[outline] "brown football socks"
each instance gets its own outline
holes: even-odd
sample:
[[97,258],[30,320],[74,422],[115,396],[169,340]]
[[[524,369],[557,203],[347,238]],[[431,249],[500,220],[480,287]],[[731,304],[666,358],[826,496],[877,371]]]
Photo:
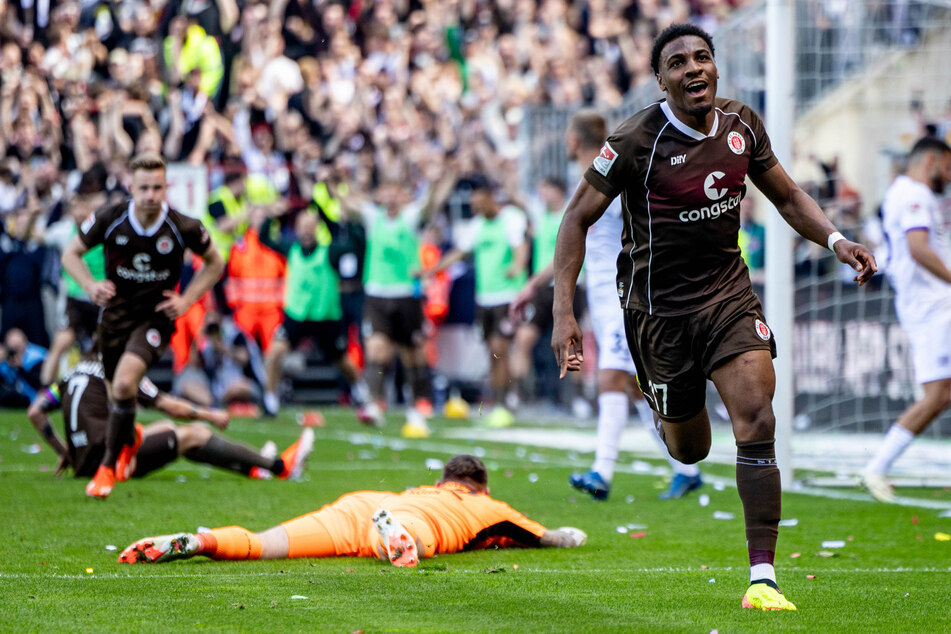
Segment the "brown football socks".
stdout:
[[772,564],[778,535],[778,525],[781,515],[781,486],[780,475],[775,456],[775,440],[737,443],[737,456],[736,479],[739,496],[743,505],[748,549],[750,554],[751,565],[762,564]]
[[384,385],[386,377],[386,370],[383,365],[371,361],[367,361],[363,376],[370,394],[370,399],[375,402],[380,401],[384,395]]
[[429,367],[424,365],[422,366],[410,366],[406,368],[406,373],[407,381],[410,383],[414,399],[418,400],[421,399],[432,401],[432,391]]
[[187,451],[184,455],[190,460],[207,464],[248,475],[254,466],[265,469],[277,475],[283,474],[284,464],[281,458],[268,458],[263,456],[256,450],[242,444],[231,441],[214,434],[203,447]]
[[133,444],[135,440],[135,428],[136,398],[116,399],[110,403],[106,432],[106,441],[105,450],[101,464],[110,467],[114,467],[122,447],[127,444]]

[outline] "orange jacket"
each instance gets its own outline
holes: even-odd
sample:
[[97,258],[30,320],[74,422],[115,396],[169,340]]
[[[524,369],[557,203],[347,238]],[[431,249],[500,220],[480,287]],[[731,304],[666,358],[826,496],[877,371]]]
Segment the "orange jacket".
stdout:
[[282,257],[261,243],[256,229],[250,227],[243,237],[237,240],[232,247],[228,265],[228,277],[225,284],[225,291],[228,304],[233,308],[254,303],[262,308],[275,307],[279,309],[283,306],[283,297],[286,262]]

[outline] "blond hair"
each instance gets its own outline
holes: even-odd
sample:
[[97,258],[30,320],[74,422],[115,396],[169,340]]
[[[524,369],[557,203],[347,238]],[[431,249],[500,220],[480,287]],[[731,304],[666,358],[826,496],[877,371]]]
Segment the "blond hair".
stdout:
[[134,174],[136,171],[143,170],[149,171],[154,170],[166,170],[166,164],[164,160],[159,154],[147,152],[133,157],[130,163],[130,172]]

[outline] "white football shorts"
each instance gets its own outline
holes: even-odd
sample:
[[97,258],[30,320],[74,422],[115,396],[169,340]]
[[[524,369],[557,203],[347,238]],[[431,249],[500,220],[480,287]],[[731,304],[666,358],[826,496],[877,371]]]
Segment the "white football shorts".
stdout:
[[911,347],[911,356],[915,373],[915,381],[920,384],[951,378],[951,311],[936,311],[925,320],[902,322],[903,329],[908,337]]
[[592,327],[598,346],[598,370],[619,370],[634,375],[636,370],[628,345],[624,327],[623,313],[617,293],[616,282],[613,276],[608,276],[604,279],[599,279],[589,272],[586,282],[587,301]]

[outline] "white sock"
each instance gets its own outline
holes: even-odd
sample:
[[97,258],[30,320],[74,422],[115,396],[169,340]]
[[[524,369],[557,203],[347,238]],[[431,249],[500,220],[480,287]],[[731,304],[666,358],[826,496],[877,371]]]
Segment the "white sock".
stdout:
[[772,564],[762,563],[761,564],[757,564],[750,567],[750,579],[751,583],[758,580],[767,579],[775,583],[776,579],[774,567]]
[[882,444],[873,458],[866,467],[867,472],[878,475],[886,475],[892,464],[904,451],[915,438],[913,433],[895,423],[890,428]]
[[591,469],[596,472],[607,482],[612,482],[619,449],[620,436],[626,424],[629,413],[629,399],[626,393],[620,392],[605,392],[598,395],[599,411],[598,415],[595,460]]
[[364,379],[361,376],[351,387],[351,395],[356,405],[360,405],[368,403],[371,399],[370,392],[368,387]]
[[653,412],[644,400],[638,400],[635,405],[637,408],[642,422],[649,432],[657,444],[662,454],[675,474],[681,474],[688,477],[697,477],[700,473],[699,466],[695,464],[688,465],[674,459],[671,455],[666,445],[659,435],[653,419]]

